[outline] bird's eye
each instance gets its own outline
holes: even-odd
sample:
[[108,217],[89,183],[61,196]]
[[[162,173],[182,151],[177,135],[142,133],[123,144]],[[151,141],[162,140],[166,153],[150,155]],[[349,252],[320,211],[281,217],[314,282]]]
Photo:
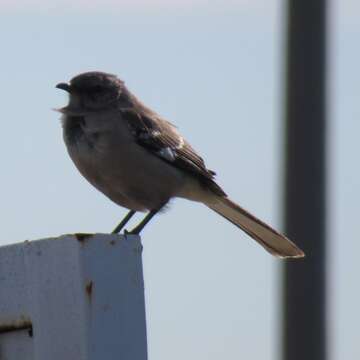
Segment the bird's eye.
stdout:
[[100,85],[97,85],[92,88],[92,92],[97,93],[101,92],[103,89],[104,88]]

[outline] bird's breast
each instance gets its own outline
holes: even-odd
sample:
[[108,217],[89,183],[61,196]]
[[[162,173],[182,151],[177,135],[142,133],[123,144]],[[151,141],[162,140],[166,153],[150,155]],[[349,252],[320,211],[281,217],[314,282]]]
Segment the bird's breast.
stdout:
[[151,154],[145,149],[137,144],[131,137],[131,133],[119,119],[95,119],[93,123],[91,118],[73,117],[68,117],[63,122],[64,139],[70,156],[76,166],[83,176],[92,184],[111,199],[118,204],[134,210],[155,209],[161,206],[174,196],[184,180],[183,174],[160,158]]
[[84,116],[67,116],[63,119],[64,137],[64,141],[68,147],[82,148],[85,152],[94,150],[98,144],[100,138],[101,132],[100,130],[89,127]]

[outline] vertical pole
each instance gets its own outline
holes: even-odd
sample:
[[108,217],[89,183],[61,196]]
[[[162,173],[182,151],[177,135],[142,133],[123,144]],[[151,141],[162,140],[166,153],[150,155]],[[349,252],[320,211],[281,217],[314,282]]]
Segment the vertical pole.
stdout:
[[304,261],[286,262],[284,276],[284,292],[282,313],[284,313],[283,332],[283,360],[324,360],[326,356],[326,323],[325,232],[326,185],[325,180],[326,100],[326,0],[288,0],[287,74],[286,143],[285,214],[286,234],[298,244],[306,253]]

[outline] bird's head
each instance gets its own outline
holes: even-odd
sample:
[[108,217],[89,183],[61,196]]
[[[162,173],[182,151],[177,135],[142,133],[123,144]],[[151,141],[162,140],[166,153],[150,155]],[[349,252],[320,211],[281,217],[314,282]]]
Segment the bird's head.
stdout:
[[124,87],[124,83],[114,75],[101,72],[87,72],[76,76],[68,83],[59,83],[55,87],[66,91],[70,94],[69,105],[59,110],[64,113],[80,113],[104,110],[113,107],[116,103],[120,96]]

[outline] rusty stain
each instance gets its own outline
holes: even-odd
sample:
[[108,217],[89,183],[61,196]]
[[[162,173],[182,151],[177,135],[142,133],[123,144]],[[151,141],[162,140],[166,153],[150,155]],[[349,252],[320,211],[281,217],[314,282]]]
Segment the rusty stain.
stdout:
[[80,242],[83,242],[88,239],[92,237],[93,235],[94,234],[84,233],[75,233],[74,235],[76,239]]
[[85,288],[86,292],[91,300],[91,297],[93,289],[93,280],[92,282],[91,280],[87,282]]

